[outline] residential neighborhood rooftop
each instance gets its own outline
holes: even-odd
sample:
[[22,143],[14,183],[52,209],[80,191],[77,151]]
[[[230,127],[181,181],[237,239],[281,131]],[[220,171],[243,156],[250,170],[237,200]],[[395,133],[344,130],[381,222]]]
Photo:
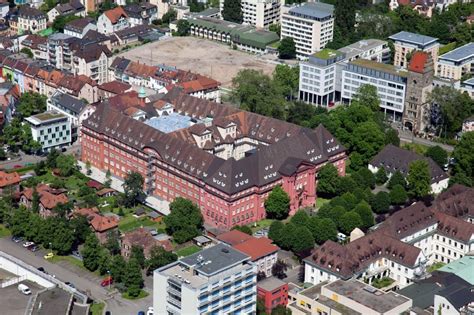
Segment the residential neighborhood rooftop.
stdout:
[[343,55],[344,54],[340,51],[327,48],[325,48],[317,52],[312,55],[313,56],[320,59],[329,59],[338,57]]
[[375,61],[364,59],[356,59],[358,60],[351,61],[350,64],[353,64],[362,67],[371,69],[390,74],[401,77],[406,77],[408,74],[408,72],[400,69],[393,65],[380,63]]
[[468,255],[463,256],[463,257],[453,261],[437,270],[440,271],[451,273],[461,278],[466,281],[472,285],[474,285],[474,256]]
[[458,62],[470,59],[474,59],[474,42],[469,42],[471,43],[465,44],[465,45],[455,49],[440,56],[439,57],[440,60],[446,60]]
[[306,2],[308,3],[299,4],[289,10],[294,15],[298,15],[307,18],[312,18],[321,19],[329,17],[333,15],[334,9],[333,5],[320,2]]
[[35,125],[56,120],[61,120],[59,119],[68,118],[63,114],[58,112],[52,111],[49,111],[38,114],[25,118],[27,121]]
[[431,45],[433,43],[437,42],[438,39],[433,37],[428,36],[410,32],[404,31],[399,32],[393,35],[389,36],[389,39],[391,39],[395,41],[399,41],[418,45],[424,47]]
[[274,276],[270,276],[272,277],[268,277],[258,282],[257,287],[269,292],[273,291],[287,284],[286,282],[281,280]]

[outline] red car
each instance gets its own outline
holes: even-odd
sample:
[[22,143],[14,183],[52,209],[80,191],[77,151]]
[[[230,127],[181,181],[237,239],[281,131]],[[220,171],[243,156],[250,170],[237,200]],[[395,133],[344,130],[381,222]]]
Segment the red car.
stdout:
[[17,169],[24,167],[21,165],[14,165],[14,168]]
[[105,287],[111,285],[113,282],[112,276],[111,278],[110,276],[106,278],[101,281],[100,285],[103,287]]

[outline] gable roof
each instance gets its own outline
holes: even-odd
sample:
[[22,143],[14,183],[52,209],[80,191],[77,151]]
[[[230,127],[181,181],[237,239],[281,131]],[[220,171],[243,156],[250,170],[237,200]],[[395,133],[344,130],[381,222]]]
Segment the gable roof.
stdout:
[[90,24],[96,25],[95,24],[95,20],[89,17],[85,17],[83,18],[77,19],[69,22],[65,24],[64,28],[65,30],[69,30],[74,32],[78,32],[82,33],[83,30]]
[[216,238],[221,241],[231,246],[233,246],[244,242],[252,238],[252,236],[238,230],[232,230],[218,235]]
[[75,52],[74,56],[85,60],[87,63],[99,60],[102,54],[104,53],[107,57],[111,57],[113,53],[109,50],[107,46],[98,44],[92,44],[84,47],[84,46]]
[[419,160],[424,160],[428,162],[431,179],[431,183],[435,183],[447,178],[448,176],[431,158],[422,156],[412,151],[400,148],[390,144],[382,149],[370,162],[370,164],[376,167],[383,167],[387,173],[393,173],[397,171],[401,172],[405,176],[407,176],[409,170],[409,166],[411,162]]
[[11,185],[15,185],[19,183],[22,180],[17,172],[7,173],[0,170],[0,188],[4,188]]
[[113,80],[115,81],[110,81],[102,84],[98,86],[98,89],[102,90],[116,94],[121,94],[131,89],[131,85],[127,83],[119,81]]
[[252,261],[256,261],[266,256],[276,253],[279,249],[279,247],[273,244],[271,240],[265,237],[257,238],[252,236],[251,238],[241,243],[234,245],[233,247],[238,250],[250,256]]
[[77,115],[81,113],[87,105],[88,104],[84,100],[75,98],[65,93],[56,93],[52,96],[51,100],[52,104],[60,107],[65,108],[74,113]]
[[121,18],[128,18],[128,16],[127,14],[121,6],[118,6],[118,7],[108,10],[103,13],[111,22],[112,24],[116,24],[120,19]]

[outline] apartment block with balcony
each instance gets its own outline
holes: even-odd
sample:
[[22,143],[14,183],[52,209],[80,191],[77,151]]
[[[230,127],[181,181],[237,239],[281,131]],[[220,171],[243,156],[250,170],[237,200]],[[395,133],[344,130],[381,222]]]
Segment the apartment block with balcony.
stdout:
[[474,74],[474,41],[461,47],[455,49],[451,51],[440,56],[438,61],[437,68],[437,76],[448,79],[456,80],[461,80],[462,77],[466,75],[470,75]]
[[43,12],[35,8],[31,7],[27,5],[21,5],[18,10],[18,16],[14,18],[10,24],[10,26],[14,32],[23,32],[28,31],[34,34],[46,29],[47,17]]
[[362,85],[369,84],[375,86],[380,100],[380,109],[393,121],[401,121],[404,112],[405,98],[407,87],[407,71],[403,71],[391,65],[378,63],[374,61],[362,59],[358,59],[348,64],[346,68],[342,71],[342,83],[341,96],[343,102],[350,102],[354,95]]
[[256,312],[256,302],[257,298],[256,279],[257,267],[250,261],[250,257],[224,244],[219,244],[155,270],[153,278],[153,306],[156,314],[251,314]]
[[47,45],[48,55],[48,62],[56,68],[62,70],[66,70],[71,71],[72,67],[72,59],[73,47],[74,43],[78,41],[77,37],[73,37],[62,33],[56,33],[49,36]]
[[438,39],[431,37],[414,33],[402,31],[389,37],[394,43],[395,52],[394,57],[394,65],[398,67],[407,68],[409,63],[409,57],[414,51],[419,50],[425,52],[430,53],[434,63],[436,65],[438,60],[439,50],[439,46]]
[[74,53],[72,68],[73,73],[77,75],[85,75],[89,77],[94,81],[99,84],[103,83],[108,82],[108,70],[112,56],[112,52],[104,45],[97,44],[93,44],[82,47]]
[[312,54],[324,48],[327,43],[331,42],[333,38],[334,20],[334,6],[328,4],[316,2],[310,2],[293,6],[282,6],[281,21],[281,38],[289,37],[293,39],[296,46],[297,56],[303,59]]

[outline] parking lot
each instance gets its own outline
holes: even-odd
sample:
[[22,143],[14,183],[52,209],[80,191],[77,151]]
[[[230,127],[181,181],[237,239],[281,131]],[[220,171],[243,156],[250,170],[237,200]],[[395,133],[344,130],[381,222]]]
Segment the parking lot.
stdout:
[[164,64],[208,76],[222,83],[222,87],[230,87],[232,80],[241,69],[253,69],[260,70],[267,74],[271,74],[275,68],[275,64],[266,61],[256,55],[234,50],[229,46],[222,43],[214,42],[209,40],[192,37],[173,37],[168,39],[146,44],[129,50],[120,54],[120,56],[151,65]]
[[39,291],[44,289],[35,283],[28,281],[24,281],[20,283],[22,283],[29,287],[32,292],[32,295],[25,295],[18,290],[18,283],[5,288],[0,289],[0,314],[17,315],[24,315],[29,299]]

